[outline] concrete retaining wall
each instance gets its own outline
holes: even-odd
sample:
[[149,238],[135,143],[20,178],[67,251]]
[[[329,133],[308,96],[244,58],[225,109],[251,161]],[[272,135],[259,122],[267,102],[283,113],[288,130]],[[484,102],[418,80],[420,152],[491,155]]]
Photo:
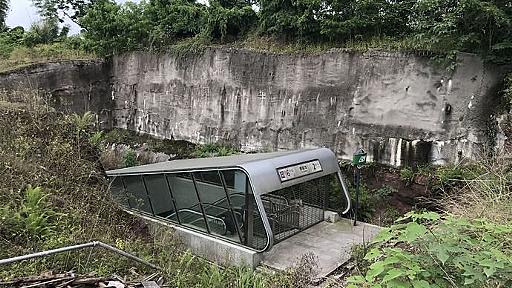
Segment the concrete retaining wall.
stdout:
[[417,56],[383,52],[355,53],[332,51],[314,55],[287,55],[230,49],[208,49],[203,54],[182,58],[164,54],[134,53],[116,57],[113,62],[113,95],[115,104],[114,121],[116,126],[151,134],[160,137],[183,139],[203,143],[225,140],[238,145],[244,150],[275,150],[327,146],[337,153],[340,158],[349,159],[358,146],[369,152],[369,160],[397,166],[429,162],[439,163],[456,162],[465,157],[474,158],[488,142],[488,121],[496,104],[495,91],[502,77],[500,68],[486,66],[479,57],[460,53],[458,69],[452,74],[435,68],[429,59]]
[[498,104],[497,90],[503,78],[504,67],[486,65],[475,55],[459,54],[457,69],[452,73],[436,67],[429,58],[407,54],[379,52],[358,53],[335,50],[317,54],[276,54],[239,49],[211,48],[199,54],[180,57],[170,54],[132,53],[114,57],[113,61],[70,61],[59,63],[39,64],[0,74],[0,100],[16,101],[26,90],[36,91],[43,101],[60,111],[82,113],[88,110],[98,113],[102,127],[121,127],[165,138],[183,139],[198,143],[226,141],[239,146],[244,151],[294,149],[325,146],[331,148],[340,158],[348,159],[359,146],[369,151],[369,160],[395,166],[414,165],[421,163],[455,163],[464,158],[476,158],[484,149],[494,149],[494,133],[493,115]]
[[0,73],[0,100],[15,102],[36,102],[66,113],[83,113],[87,111],[95,112],[99,116],[98,120],[104,128],[111,128],[112,112],[113,103],[111,97],[110,72],[111,66],[109,62],[102,60],[84,60],[82,61],[68,61],[36,64],[6,72]]

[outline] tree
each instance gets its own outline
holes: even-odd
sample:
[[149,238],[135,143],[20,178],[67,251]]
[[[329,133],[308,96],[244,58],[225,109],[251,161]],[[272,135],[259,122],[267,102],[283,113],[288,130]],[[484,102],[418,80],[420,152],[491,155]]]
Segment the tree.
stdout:
[[203,33],[212,39],[218,39],[222,41],[226,40],[227,36],[231,40],[235,40],[257,25],[257,21],[258,19],[256,13],[249,4],[251,3],[241,0],[237,1],[215,0],[211,0],[207,15],[207,22]]
[[0,30],[5,30],[6,28],[5,20],[6,20],[9,9],[9,0],[0,0]]
[[271,0],[260,0],[260,33],[275,36],[283,40],[288,41],[296,40],[303,41],[317,41],[320,34],[320,24],[317,15],[322,12],[322,0],[281,0],[277,1]]
[[511,54],[512,22],[512,8],[509,1],[453,0],[446,1],[434,0],[423,0],[416,3],[413,8],[415,21],[411,23],[416,37],[421,41],[434,49],[445,51],[451,49],[460,51],[477,52],[484,54],[494,53],[498,50],[506,50]]
[[188,37],[192,37],[200,33],[204,26],[206,21],[206,6],[190,0],[151,0],[144,10],[145,15],[152,24],[151,37],[155,45],[164,45],[169,44],[176,40]]
[[61,29],[59,28],[58,20],[54,18],[44,19],[39,22],[33,23],[30,28],[28,32],[25,33],[24,38],[24,42],[25,46],[31,47],[35,46],[39,44],[48,44],[64,40],[67,36],[69,32],[69,27],[65,26]]
[[83,33],[87,41],[86,46],[91,50],[101,55],[108,55],[141,49],[149,46],[150,34],[152,27],[151,23],[144,12],[147,4],[144,2],[137,4],[130,2],[120,5],[112,0],[98,0],[88,8],[86,15],[79,18],[79,24],[83,29]]
[[80,17],[84,15],[89,7],[94,4],[98,0],[32,0],[34,6],[38,9],[38,13],[45,19],[59,19],[60,22],[64,22],[59,12],[63,15],[67,17],[76,23]]

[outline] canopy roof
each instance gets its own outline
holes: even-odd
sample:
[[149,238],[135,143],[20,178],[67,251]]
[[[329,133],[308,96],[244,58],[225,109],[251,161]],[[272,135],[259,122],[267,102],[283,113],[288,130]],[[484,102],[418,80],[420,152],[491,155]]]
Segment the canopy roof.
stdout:
[[[293,151],[236,155],[220,157],[189,159],[177,160],[107,171],[107,176],[119,176],[152,174],[208,170],[240,169],[246,172],[252,184],[254,190],[254,194],[265,194],[289,186],[326,175],[339,172],[339,168],[335,154],[330,150],[325,148],[312,149]],[[321,171],[298,177],[288,181],[282,181],[279,176],[278,169],[312,161],[317,160],[321,163]]]
[[211,169],[223,169],[237,167],[246,163],[274,158],[296,153],[299,151],[287,151],[285,152],[259,153],[249,154],[240,154],[227,156],[203,158],[185,159],[175,160],[125,168],[115,170],[111,170],[106,172],[108,176],[127,174],[139,174],[180,171]]

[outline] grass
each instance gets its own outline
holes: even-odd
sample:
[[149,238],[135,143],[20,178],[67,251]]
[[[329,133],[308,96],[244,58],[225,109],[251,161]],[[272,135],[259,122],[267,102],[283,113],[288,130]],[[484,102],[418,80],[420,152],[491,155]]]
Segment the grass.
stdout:
[[446,212],[470,219],[477,219],[482,218],[496,223],[507,224],[512,223],[512,164],[509,159],[503,158],[497,159],[490,159],[479,162],[474,171],[476,171],[472,176],[460,178],[456,177],[450,179],[457,184],[457,188],[446,191],[442,196],[440,203]]
[[[308,287],[314,266],[311,256],[306,255],[298,260],[297,265],[284,272],[263,271],[256,272],[244,267],[219,267],[191,254],[169,230],[158,230],[151,233],[144,223],[119,209],[112,201],[99,159],[99,149],[89,141],[94,132],[86,116],[68,116],[39,109],[30,110],[27,106],[0,105],[0,183],[0,259],[96,240],[101,241],[136,255],[164,269],[162,273],[170,287],[249,287],[253,288],[276,287]],[[63,272],[72,270],[79,274],[94,274],[98,276],[107,276],[113,273],[133,279],[140,277],[129,271],[135,271],[141,275],[147,275],[154,272],[149,268],[117,255],[96,249],[62,254],[0,266],[0,279],[6,280],[18,277],[37,275],[44,271]]]
[[[438,64],[439,61],[444,61],[448,54],[452,52],[444,49],[437,49],[427,42],[412,38],[374,37],[367,39],[351,39],[347,41],[316,42],[296,41],[285,41],[274,38],[276,37],[258,35],[255,31],[242,38],[231,42],[216,42],[199,35],[193,37],[176,40],[173,44],[148,51],[163,52],[167,52],[175,55],[179,58],[203,53],[207,48],[232,48],[243,49],[280,54],[316,54],[325,52],[333,49],[337,49],[349,52],[359,52],[361,53],[373,51],[398,52],[409,53],[424,56],[433,56],[434,64]],[[452,60],[450,63],[439,63],[442,65],[451,64]]]
[[25,67],[33,64],[71,60],[83,60],[98,59],[94,54],[83,51],[84,50],[73,49],[62,43],[53,43],[51,44],[44,44],[33,47],[18,46],[13,49],[8,58],[0,60],[0,73],[9,71]]
[[324,52],[333,49],[342,49],[348,52],[361,52],[376,51],[399,52],[404,52],[422,55],[444,55],[447,51],[436,49],[417,39],[411,37],[407,38],[379,37],[374,37],[367,39],[351,39],[347,41],[315,42],[300,42],[296,41],[284,42],[271,37],[258,35],[254,33],[247,36],[245,39],[226,44],[229,47],[244,48],[253,50],[285,54],[292,54],[299,53],[314,54]]

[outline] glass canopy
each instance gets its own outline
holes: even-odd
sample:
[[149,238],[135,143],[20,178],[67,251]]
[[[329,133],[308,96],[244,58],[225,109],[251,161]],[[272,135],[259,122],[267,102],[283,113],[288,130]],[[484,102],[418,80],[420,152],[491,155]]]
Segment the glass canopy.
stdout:
[[[197,164],[197,159],[171,161],[163,163],[169,165],[174,163],[179,169],[163,169],[160,163],[106,172],[112,178],[111,191],[114,199],[127,209],[175,224],[259,251],[269,250],[272,245],[289,237],[323,220],[329,196],[332,191],[344,191],[345,206],[349,209],[350,203],[335,157],[331,157],[335,164],[327,163],[320,153],[307,153],[306,162],[293,163],[297,161],[296,157],[292,158],[291,165],[259,165],[255,168],[254,161],[265,161],[275,164],[280,162],[274,159],[284,157],[274,153],[265,153],[260,160],[253,156],[243,165],[228,164],[227,157],[210,158],[208,163],[213,163],[217,160],[226,163],[224,167],[206,167],[200,168],[190,164],[191,169],[187,171],[185,162]],[[269,175],[274,175],[280,182],[273,182]],[[271,170],[268,177],[262,169]],[[318,149],[312,151],[323,152],[328,149]],[[279,183],[273,187],[266,187],[273,183]],[[243,157],[236,161],[242,163]],[[270,158],[263,156],[273,154]]]

